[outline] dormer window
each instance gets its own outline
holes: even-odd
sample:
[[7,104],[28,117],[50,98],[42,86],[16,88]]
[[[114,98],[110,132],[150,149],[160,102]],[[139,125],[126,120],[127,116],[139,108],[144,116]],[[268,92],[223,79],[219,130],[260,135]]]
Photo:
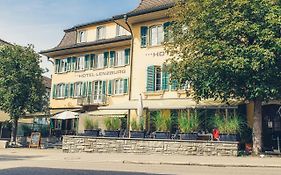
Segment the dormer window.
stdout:
[[104,26],[100,26],[98,27],[97,28],[97,40],[105,39],[106,37],[106,31]]
[[78,36],[78,40],[79,44],[81,42],[86,42],[86,31],[79,31]]
[[119,25],[117,25],[116,28],[116,36],[120,36],[129,35],[129,33],[126,29]]

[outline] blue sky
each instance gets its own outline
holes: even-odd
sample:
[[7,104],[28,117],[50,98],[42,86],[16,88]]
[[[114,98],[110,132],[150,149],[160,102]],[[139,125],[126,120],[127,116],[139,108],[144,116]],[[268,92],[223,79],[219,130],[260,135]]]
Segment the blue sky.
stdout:
[[[54,47],[60,42],[64,34],[63,30],[71,27],[75,25],[90,22],[97,20],[104,19],[127,12],[133,9],[139,4],[140,0],[0,0],[0,38],[9,42],[21,45],[34,44],[36,52]],[[43,57],[41,66],[44,67],[51,68],[51,64]],[[50,72],[45,75],[50,76],[51,72]]]

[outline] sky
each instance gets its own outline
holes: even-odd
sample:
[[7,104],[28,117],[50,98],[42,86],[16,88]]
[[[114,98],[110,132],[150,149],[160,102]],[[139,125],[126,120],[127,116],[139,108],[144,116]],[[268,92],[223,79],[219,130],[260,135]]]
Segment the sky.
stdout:
[[[138,6],[140,0],[0,0],[0,38],[8,42],[24,46],[29,44],[33,44],[37,52],[52,48],[58,45],[64,35],[63,30],[76,25],[103,19],[106,19],[110,17],[128,12]],[[44,74],[49,77],[51,76],[52,64],[48,62],[46,57],[41,57],[42,63],[39,65],[43,68],[48,68],[50,71]]]

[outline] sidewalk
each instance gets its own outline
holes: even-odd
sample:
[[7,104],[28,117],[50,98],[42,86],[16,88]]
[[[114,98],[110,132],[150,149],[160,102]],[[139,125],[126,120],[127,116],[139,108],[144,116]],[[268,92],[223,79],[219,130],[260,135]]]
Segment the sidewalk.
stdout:
[[48,149],[49,150],[29,149],[0,149],[0,159],[26,160],[39,162],[40,161],[48,161],[71,162],[78,162],[79,164],[88,163],[105,163],[109,162],[113,163],[134,164],[150,164],[171,165],[194,166],[200,166],[223,167],[256,167],[277,168],[281,168],[281,157],[270,157],[266,156],[262,158],[260,157],[254,157],[250,156],[246,157],[230,157],[208,156],[192,156],[170,155],[160,155],[156,154],[150,155],[130,154],[118,153],[100,153],[102,154],[94,153],[62,153],[62,150]]

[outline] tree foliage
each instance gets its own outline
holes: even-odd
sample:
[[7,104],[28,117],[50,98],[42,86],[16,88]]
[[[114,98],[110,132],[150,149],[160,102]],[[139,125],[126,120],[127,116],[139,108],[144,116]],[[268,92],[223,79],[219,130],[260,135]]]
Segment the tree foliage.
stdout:
[[39,66],[39,60],[40,56],[34,51],[33,46],[24,47],[15,45],[6,45],[4,46],[0,46],[0,110],[10,114],[11,118],[16,120],[27,113],[32,113],[42,111],[46,105],[46,91],[45,87],[43,83],[43,79],[42,75],[43,71]]
[[170,28],[172,40],[166,43],[165,47],[172,58],[169,60],[172,76],[182,82],[187,80],[191,81],[197,99],[208,98],[214,98],[226,100],[230,98],[240,98],[250,100],[265,100],[281,98],[281,0],[189,0],[187,1],[178,1],[176,5],[171,9],[170,14],[173,20],[173,24]]

